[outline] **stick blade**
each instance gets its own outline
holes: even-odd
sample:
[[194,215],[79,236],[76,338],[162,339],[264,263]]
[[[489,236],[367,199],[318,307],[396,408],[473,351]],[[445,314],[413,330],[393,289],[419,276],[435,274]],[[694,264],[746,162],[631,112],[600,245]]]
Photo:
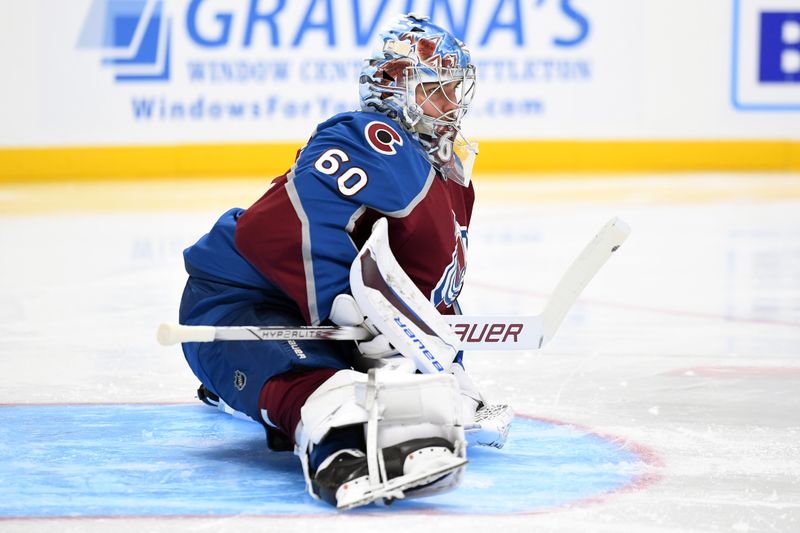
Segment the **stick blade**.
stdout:
[[621,246],[631,233],[631,228],[626,222],[616,216],[608,222],[598,233],[598,237],[605,234],[607,245],[611,247],[610,253],[613,253]]
[[554,335],[567,313],[586,286],[611,256],[624,242],[628,237],[631,231],[629,225],[620,218],[616,217],[608,221],[597,234],[586,246],[562,277],[548,301],[542,314],[544,329],[544,342],[548,342]]

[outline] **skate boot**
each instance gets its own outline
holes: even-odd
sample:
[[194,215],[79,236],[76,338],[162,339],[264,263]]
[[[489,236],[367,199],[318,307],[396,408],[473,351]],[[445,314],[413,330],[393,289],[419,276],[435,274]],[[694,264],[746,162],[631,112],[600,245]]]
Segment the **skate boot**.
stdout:
[[[386,505],[397,499],[423,496],[428,492],[441,492],[451,485],[455,487],[460,479],[460,471],[467,461],[455,455],[452,444],[444,438],[432,437],[411,440],[385,448],[381,452],[383,456],[381,463],[385,470],[385,479],[371,483],[367,458],[362,451],[354,449],[339,450],[324,460],[313,477],[312,484],[314,491],[320,498],[342,510],[358,507],[381,499]],[[425,491],[435,486],[437,490]]]
[[204,403],[210,406],[219,408],[220,399],[218,396],[209,390],[201,383],[197,391],[197,398]]

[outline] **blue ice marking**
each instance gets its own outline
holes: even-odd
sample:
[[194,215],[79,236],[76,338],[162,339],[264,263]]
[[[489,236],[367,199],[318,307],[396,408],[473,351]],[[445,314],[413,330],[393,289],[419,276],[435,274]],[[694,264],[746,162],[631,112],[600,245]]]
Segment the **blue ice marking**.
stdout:
[[[193,516],[262,515],[326,515],[337,512],[307,495],[298,459],[290,453],[268,452],[262,428],[257,424],[229,417],[203,405],[147,405],[124,405],[5,406],[0,409],[0,517]],[[642,458],[605,438],[568,426],[517,416],[505,449],[471,448],[463,485],[454,492],[428,499],[396,502],[387,512],[432,511],[457,514],[483,513],[492,514],[534,512],[585,500],[630,484],[647,469]],[[374,506],[364,510],[375,513]]]

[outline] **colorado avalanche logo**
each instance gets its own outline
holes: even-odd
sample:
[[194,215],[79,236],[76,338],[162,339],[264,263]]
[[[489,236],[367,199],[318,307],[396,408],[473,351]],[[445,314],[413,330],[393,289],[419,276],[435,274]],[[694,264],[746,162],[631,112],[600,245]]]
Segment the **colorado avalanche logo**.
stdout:
[[403,146],[403,140],[399,133],[386,123],[379,121],[372,121],[366,125],[364,132],[369,145],[377,152],[384,155],[395,155],[397,152],[395,145]]
[[442,276],[438,282],[431,295],[431,301],[441,311],[450,306],[455,302],[463,286],[466,269],[466,252],[468,244],[468,233],[466,227],[460,226],[454,215],[455,247],[452,257],[451,263],[446,267]]

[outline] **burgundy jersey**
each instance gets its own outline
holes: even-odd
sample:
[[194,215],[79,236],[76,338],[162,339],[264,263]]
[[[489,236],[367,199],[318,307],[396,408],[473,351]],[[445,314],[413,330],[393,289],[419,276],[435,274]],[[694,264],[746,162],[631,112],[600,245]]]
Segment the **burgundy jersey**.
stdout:
[[328,317],[334,296],[349,291],[349,269],[359,250],[371,233],[372,224],[380,217],[388,218],[390,246],[399,264],[422,292],[443,313],[450,313],[463,284],[466,265],[467,235],[474,199],[474,190],[442,178],[431,165],[420,143],[384,115],[362,112],[339,114],[320,125],[287,174],[275,180],[265,195],[237,218],[235,232],[235,249],[270,283],[261,288],[276,287],[299,307],[308,324],[318,324]]

